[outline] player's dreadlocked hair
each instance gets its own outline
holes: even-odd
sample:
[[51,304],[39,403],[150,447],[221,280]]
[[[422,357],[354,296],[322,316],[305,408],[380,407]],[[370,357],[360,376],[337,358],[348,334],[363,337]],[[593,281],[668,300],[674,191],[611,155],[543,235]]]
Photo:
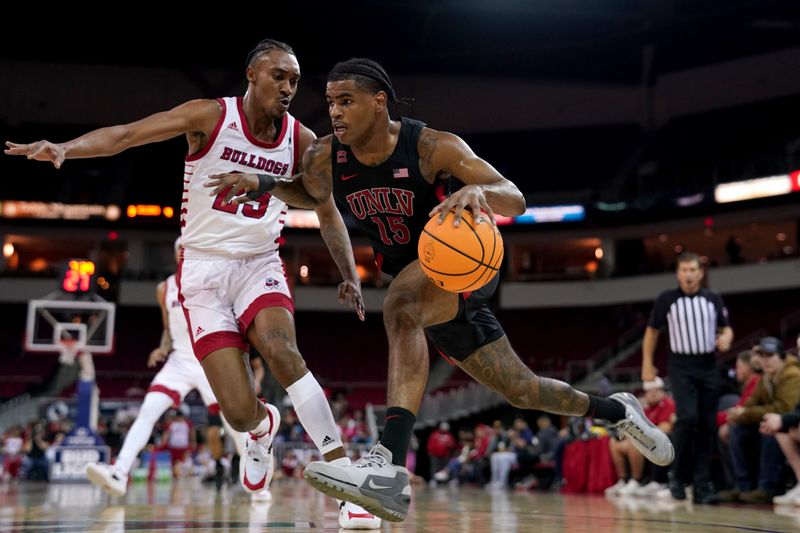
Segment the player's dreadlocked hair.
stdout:
[[278,41],[270,39],[262,39],[249,53],[246,62],[246,67],[249,67],[256,58],[263,54],[276,50],[282,50],[290,54],[295,55],[294,51],[288,44]]
[[374,93],[381,91],[386,92],[389,102],[395,103],[399,100],[390,80],[388,75],[383,67],[375,61],[367,58],[353,58],[336,64],[329,73],[327,81],[331,82],[336,81],[351,80],[355,81],[357,86],[370,90]]

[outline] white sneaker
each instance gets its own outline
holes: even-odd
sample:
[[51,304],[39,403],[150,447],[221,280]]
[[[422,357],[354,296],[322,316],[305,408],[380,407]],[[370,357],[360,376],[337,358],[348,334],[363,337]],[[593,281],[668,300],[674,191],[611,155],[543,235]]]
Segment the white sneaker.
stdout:
[[633,495],[642,487],[639,482],[631,478],[617,493],[621,496],[629,496]]
[[662,488],[664,489],[660,489],[655,495],[655,498],[660,499],[667,500],[672,499],[672,495],[670,490],[668,489],[670,488]]
[[637,496],[648,497],[657,495],[659,491],[666,488],[667,485],[652,481],[647,484],[639,488],[634,494]]
[[347,529],[380,529],[382,520],[359,506],[351,502],[342,501],[340,504],[340,509],[338,521],[340,528]]
[[240,467],[240,479],[244,489],[252,494],[259,492],[268,487],[274,472],[274,459],[272,453],[273,438],[277,433],[280,423],[280,414],[277,408],[270,404],[264,404],[273,420],[271,431],[257,439],[250,435],[246,436],[244,459]]
[[624,487],[625,487],[627,483],[624,479],[618,479],[618,481],[612,486],[605,489],[605,495],[612,496],[619,495],[619,491]]
[[609,399],[619,402],[625,407],[626,417],[612,425],[620,432],[631,439],[632,444],[648,459],[655,464],[662,466],[667,466],[673,462],[675,454],[673,446],[666,434],[646,418],[640,402],[631,394],[624,391],[610,395]]
[[251,503],[266,503],[272,501],[272,496],[270,490],[266,488],[258,492],[251,493]]
[[784,495],[778,496],[773,497],[773,503],[779,505],[800,505],[800,481],[797,485],[788,491]]
[[406,468],[392,464],[392,453],[380,444],[376,444],[369,453],[350,466],[340,465],[319,461],[309,463],[304,470],[304,477],[314,488],[335,498],[354,502],[378,517],[394,522],[399,522],[405,519],[411,499],[410,474]]
[[90,482],[101,488],[110,495],[115,496],[125,496],[127,489],[128,475],[119,469],[104,463],[88,463],[85,468],[85,473]]

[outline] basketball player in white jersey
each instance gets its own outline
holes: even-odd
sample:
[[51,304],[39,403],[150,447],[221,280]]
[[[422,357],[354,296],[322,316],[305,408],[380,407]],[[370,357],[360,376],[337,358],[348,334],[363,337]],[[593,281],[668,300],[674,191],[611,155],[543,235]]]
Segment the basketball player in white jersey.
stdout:
[[[157,285],[156,296],[162,312],[163,329],[160,345],[151,352],[147,365],[151,368],[162,362],[167,361],[151,382],[139,412],[126,437],[114,466],[101,463],[90,463],[86,469],[87,478],[112,496],[123,496],[127,490],[128,475],[138,455],[147,443],[157,421],[168,409],[179,407],[186,395],[193,389],[197,389],[209,412],[207,439],[210,447],[216,449],[215,460],[220,458],[222,450],[219,428],[223,424],[231,435],[239,454],[243,453],[245,435],[233,431],[221,415],[219,405],[200,364],[193,353],[184,312],[180,304],[176,276],[172,275]],[[253,501],[269,501],[271,497],[266,487],[252,495]],[[175,243],[176,262],[180,257],[180,238]],[[184,447],[188,447],[190,438],[186,435]]]
[[[210,197],[203,184],[210,175],[234,172],[262,172],[289,177],[302,169],[301,156],[316,136],[287,113],[297,89],[301,71],[293,50],[286,44],[265,38],[249,53],[246,64],[247,91],[244,96],[205,100],[193,100],[129,124],[98,129],[59,145],[45,140],[27,144],[7,143],[5,153],[53,163],[59,169],[66,159],[111,156],[132,147],[185,135],[189,146],[185,164],[181,219],[184,254],[177,276],[181,302],[187,316],[191,343],[230,425],[237,431],[250,432],[244,459],[244,480],[247,491],[256,492],[264,488],[272,472],[271,445],[279,423],[278,408],[258,402],[243,353],[249,341],[267,361],[271,372],[288,393],[302,424],[326,460],[349,465],[325,395],[297,349],[293,316],[293,303],[278,254],[278,238],[285,220],[287,204],[262,191],[246,204],[225,202],[231,190]],[[349,302],[363,321],[363,303],[348,233],[332,199],[316,209],[324,239],[344,279],[339,288],[340,300]]]

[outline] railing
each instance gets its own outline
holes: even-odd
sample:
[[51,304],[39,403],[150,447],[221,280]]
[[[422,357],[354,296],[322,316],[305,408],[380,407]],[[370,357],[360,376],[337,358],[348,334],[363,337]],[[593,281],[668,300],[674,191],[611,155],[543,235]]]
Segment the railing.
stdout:
[[446,391],[425,395],[417,415],[416,429],[435,426],[442,421],[461,418],[507,403],[505,399],[493,391],[478,383],[472,383],[468,385]]
[[[569,383],[574,383],[591,375],[593,372],[601,367],[618,353],[632,343],[638,341],[643,334],[644,329],[646,325],[645,321],[641,321],[619,335],[616,342],[601,349],[587,359],[569,360],[565,366],[564,380]],[[582,373],[576,372],[580,369],[585,369]]]
[[[293,455],[301,467],[312,461],[321,460],[320,453],[316,446],[312,443],[288,441],[283,442],[275,442],[273,446],[273,454],[278,469],[280,469],[284,459]],[[352,460],[357,460],[368,452],[373,443],[344,443],[344,447],[347,454]]]
[[26,424],[32,420],[37,418],[38,410],[42,403],[51,399],[47,398],[45,399],[32,397],[27,392],[21,395],[13,398],[0,406],[0,433],[2,433],[8,428],[12,426]]
[[[613,385],[613,389],[617,391],[624,390],[635,390],[641,387],[641,366],[625,366],[623,367],[614,367],[609,369],[604,373],[609,380]],[[748,349],[758,342],[758,341],[769,333],[763,329],[759,329],[735,341],[732,345],[730,350],[718,357],[717,364],[722,365],[730,364],[740,351]],[[594,392],[590,388],[588,392]]]

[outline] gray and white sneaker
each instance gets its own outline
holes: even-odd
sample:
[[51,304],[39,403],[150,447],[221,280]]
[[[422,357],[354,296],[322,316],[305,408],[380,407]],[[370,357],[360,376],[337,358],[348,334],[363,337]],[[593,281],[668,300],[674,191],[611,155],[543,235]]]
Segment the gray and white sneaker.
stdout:
[[631,440],[632,444],[649,460],[655,464],[662,466],[667,466],[673,462],[675,454],[674,449],[667,435],[650,421],[645,415],[640,403],[634,395],[626,392],[619,392],[611,395],[609,399],[619,402],[625,407],[626,417],[612,425],[619,431]]
[[392,464],[392,452],[380,444],[376,444],[367,454],[352,465],[342,466],[320,461],[311,462],[305,468],[304,477],[314,488],[334,498],[354,502],[379,518],[398,523],[406,518],[411,498],[410,475],[406,468]]

